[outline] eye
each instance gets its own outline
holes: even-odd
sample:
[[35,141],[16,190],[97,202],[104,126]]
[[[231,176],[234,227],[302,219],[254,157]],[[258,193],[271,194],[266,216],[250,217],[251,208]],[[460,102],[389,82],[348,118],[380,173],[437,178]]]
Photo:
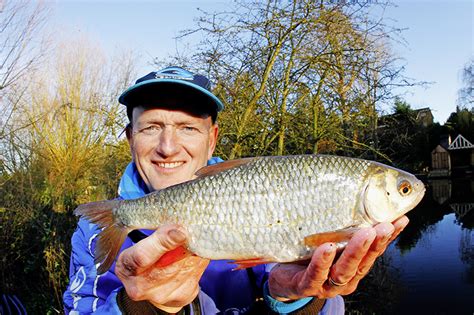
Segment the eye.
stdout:
[[141,132],[145,133],[143,134],[147,134],[149,135],[154,134],[161,129],[160,128],[160,127],[156,125],[151,125],[146,127],[142,129],[141,128]]
[[189,134],[191,134],[197,131],[197,128],[192,126],[186,125],[181,128],[181,129],[184,133]]
[[407,181],[403,181],[399,184],[398,188],[398,192],[403,196],[406,196],[410,194],[412,190],[411,184]]

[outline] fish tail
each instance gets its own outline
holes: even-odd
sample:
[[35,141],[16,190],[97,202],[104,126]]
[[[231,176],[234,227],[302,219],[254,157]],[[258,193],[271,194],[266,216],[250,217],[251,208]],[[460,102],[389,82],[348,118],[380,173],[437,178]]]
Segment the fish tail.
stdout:
[[97,269],[97,274],[102,274],[108,270],[109,270],[122,245],[130,230],[130,229],[121,223],[116,221],[112,210],[121,204],[121,200],[111,200],[109,201],[93,202],[78,206],[74,212],[75,215],[86,217],[91,222],[97,224],[100,228],[105,228],[98,236],[95,251],[95,263],[100,264]]

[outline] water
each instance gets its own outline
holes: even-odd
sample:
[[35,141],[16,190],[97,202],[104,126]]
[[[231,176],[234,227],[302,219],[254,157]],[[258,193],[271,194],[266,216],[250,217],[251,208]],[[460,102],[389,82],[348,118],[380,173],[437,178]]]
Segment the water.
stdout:
[[389,279],[395,285],[391,288],[390,296],[379,296],[384,299],[391,299],[391,306],[387,313],[402,314],[474,314],[474,180],[432,180],[427,183],[428,189],[425,197],[418,207],[408,214],[411,223],[400,236],[397,241],[388,248],[383,261],[387,264],[386,268]]

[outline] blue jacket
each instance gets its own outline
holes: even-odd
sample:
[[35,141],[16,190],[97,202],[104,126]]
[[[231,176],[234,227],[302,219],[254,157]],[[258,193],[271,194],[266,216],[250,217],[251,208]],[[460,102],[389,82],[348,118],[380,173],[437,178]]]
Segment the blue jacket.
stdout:
[[[77,228],[72,237],[72,249],[69,274],[70,282],[66,291],[63,296],[65,314],[121,314],[116,302],[116,294],[123,286],[115,274],[115,262],[107,272],[101,275],[97,275],[97,270],[94,261],[94,253],[96,237],[100,231],[97,226],[81,218]],[[271,265],[261,265],[254,267],[255,283],[252,283],[246,270],[231,271],[236,266],[227,261],[222,260],[218,261],[211,261],[200,282],[201,290],[211,297],[220,311],[233,310],[233,314],[244,312],[250,307],[255,297],[255,290],[262,292]],[[147,193],[146,187],[139,175],[134,163],[130,163],[127,167],[119,185],[119,198],[130,199],[142,197]],[[311,298],[303,299],[291,304],[280,303],[267,296],[267,300],[275,311],[282,313],[286,313],[297,309],[309,302]],[[326,314],[339,314],[342,306],[342,314],[344,310],[342,298],[338,297],[327,301],[321,313]],[[122,246],[121,251],[133,245],[132,239],[127,238]],[[220,158],[214,158],[208,161],[208,165],[222,162]],[[141,231],[148,235],[153,231]],[[334,309],[339,311],[333,313]]]

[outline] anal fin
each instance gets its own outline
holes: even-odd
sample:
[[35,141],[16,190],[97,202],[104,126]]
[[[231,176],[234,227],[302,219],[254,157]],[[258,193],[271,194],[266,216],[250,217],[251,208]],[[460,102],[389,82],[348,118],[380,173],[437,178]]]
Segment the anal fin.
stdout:
[[271,261],[268,261],[262,258],[250,258],[252,259],[237,260],[230,263],[234,263],[237,264],[237,267],[232,270],[240,270],[253,267],[259,265],[264,264],[271,263]]

